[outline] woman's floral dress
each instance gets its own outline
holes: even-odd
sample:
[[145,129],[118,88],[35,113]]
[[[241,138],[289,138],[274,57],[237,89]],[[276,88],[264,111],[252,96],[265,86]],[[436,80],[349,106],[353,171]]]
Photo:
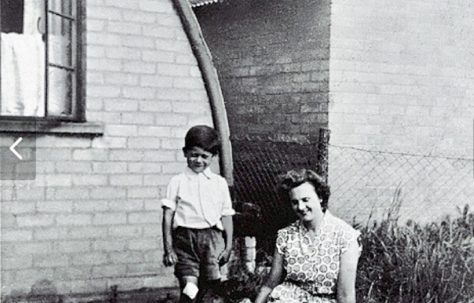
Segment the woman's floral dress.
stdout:
[[351,245],[358,245],[358,238],[361,233],[326,210],[321,227],[315,234],[311,235],[300,220],[278,231],[276,243],[277,250],[283,257],[283,265],[287,274],[283,283],[274,288],[269,298],[269,302],[290,303],[335,303],[337,282],[340,266],[340,255]]

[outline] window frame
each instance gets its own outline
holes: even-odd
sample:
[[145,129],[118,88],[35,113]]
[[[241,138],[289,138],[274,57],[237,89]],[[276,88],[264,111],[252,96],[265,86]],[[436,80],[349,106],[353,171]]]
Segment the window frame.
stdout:
[[[50,124],[56,126],[61,123],[72,123],[76,122],[81,123],[86,121],[85,113],[86,103],[85,96],[86,98],[86,55],[85,51],[86,35],[86,0],[71,0],[72,5],[75,6],[76,16],[74,16],[74,21],[71,21],[73,26],[71,39],[72,39],[72,56],[74,61],[73,66],[75,69],[75,75],[72,82],[75,93],[70,101],[71,103],[71,114],[62,116],[52,115],[47,115],[48,99],[48,72],[51,67],[48,56],[48,42],[45,43],[45,64],[44,68],[45,74],[45,117],[29,116],[0,115],[0,131],[13,130],[7,125],[10,120],[16,127],[22,124],[17,123],[24,121],[27,132],[32,128],[31,123],[40,124],[44,126]],[[50,15],[55,13],[45,4],[45,10],[46,20],[48,20]],[[48,21],[46,21],[46,33],[43,35],[48,35]],[[50,0],[44,0],[47,4]],[[0,82],[0,93],[1,91],[1,80]],[[69,100],[64,101],[69,103]]]

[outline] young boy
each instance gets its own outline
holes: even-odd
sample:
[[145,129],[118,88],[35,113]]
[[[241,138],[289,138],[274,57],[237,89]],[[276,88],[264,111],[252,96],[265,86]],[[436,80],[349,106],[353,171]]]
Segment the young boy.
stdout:
[[217,285],[220,279],[220,267],[229,261],[232,245],[233,228],[232,217],[235,213],[233,209],[227,183],[224,178],[212,172],[209,167],[214,157],[218,153],[220,144],[217,132],[213,128],[203,125],[193,126],[187,133],[183,149],[184,155],[187,160],[187,167],[184,172],[173,177],[168,185],[166,197],[162,199],[163,215],[163,226],[164,262],[165,266],[175,266],[175,274],[179,281],[181,290],[180,303],[199,302],[207,290]]

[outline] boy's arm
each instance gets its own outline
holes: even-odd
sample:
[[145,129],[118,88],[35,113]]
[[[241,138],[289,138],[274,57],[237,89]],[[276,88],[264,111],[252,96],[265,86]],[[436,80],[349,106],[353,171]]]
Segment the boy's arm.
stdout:
[[225,249],[224,250],[219,257],[219,264],[222,265],[226,264],[229,261],[233,243],[233,225],[232,216],[230,215],[228,216],[222,216],[221,220],[224,230]]
[[176,209],[179,184],[179,176],[174,176],[170,181],[167,187],[166,195],[161,201],[163,211],[163,215],[162,226],[164,255],[163,262],[165,266],[172,266],[177,262],[177,258],[175,253],[173,249],[172,231],[173,217]]
[[233,225],[232,216],[236,213],[232,207],[232,202],[228,185],[225,179],[221,177],[221,185],[220,183],[223,204],[221,214],[221,220],[224,231],[225,248],[219,257],[219,264],[222,265],[226,264],[229,261],[232,249],[233,243]]
[[173,219],[174,211],[167,207],[163,207],[163,219],[162,223],[163,241],[164,253],[163,262],[165,266],[171,266],[175,264],[177,260],[177,258],[173,248],[172,237],[172,223]]
[[221,219],[224,230],[224,236],[225,244],[225,248],[230,250],[232,249],[233,235],[233,223],[232,216],[223,216]]

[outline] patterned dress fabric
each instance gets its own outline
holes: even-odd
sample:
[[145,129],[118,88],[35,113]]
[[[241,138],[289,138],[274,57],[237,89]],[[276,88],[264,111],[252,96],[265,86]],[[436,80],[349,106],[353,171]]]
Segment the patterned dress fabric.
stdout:
[[287,274],[283,283],[274,288],[269,298],[269,302],[290,303],[336,303],[336,290],[339,271],[341,254],[351,245],[359,245],[357,240],[361,233],[345,222],[326,211],[320,229],[315,233],[311,234],[304,226],[301,221],[297,221],[285,228],[278,231],[276,243],[277,250],[283,257],[283,265]]

